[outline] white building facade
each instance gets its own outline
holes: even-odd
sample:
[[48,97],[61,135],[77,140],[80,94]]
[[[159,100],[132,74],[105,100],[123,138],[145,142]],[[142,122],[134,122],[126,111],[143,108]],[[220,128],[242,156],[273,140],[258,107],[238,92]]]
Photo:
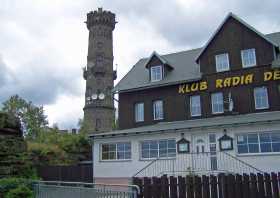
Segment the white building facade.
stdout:
[[139,60],[123,79],[114,87],[114,93],[119,94],[119,130],[92,134],[93,170],[93,176],[96,182],[107,183],[128,183],[132,177],[148,177],[166,175],[207,174],[230,173],[238,173],[279,172],[280,154],[280,32],[265,35],[259,32],[232,13],[230,13],[225,19],[203,48],[196,49],[165,55],[160,55],[155,52],[148,58]]

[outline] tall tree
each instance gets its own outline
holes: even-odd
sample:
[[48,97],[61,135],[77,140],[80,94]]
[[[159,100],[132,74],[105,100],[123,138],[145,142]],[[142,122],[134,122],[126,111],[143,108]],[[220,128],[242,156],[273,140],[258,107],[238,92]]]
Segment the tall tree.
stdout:
[[8,100],[3,103],[3,106],[2,111],[9,113],[15,116],[20,120],[22,128],[26,136],[33,139],[37,137],[40,131],[45,128],[48,124],[47,117],[44,113],[44,111],[43,106],[38,106],[34,105],[31,101],[27,101],[17,95],[13,95],[15,96],[11,96]]

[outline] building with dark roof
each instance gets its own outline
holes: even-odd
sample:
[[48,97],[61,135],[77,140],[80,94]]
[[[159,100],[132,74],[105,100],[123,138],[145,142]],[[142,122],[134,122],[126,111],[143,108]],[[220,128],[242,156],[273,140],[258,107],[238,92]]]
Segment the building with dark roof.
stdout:
[[127,182],[132,176],[159,176],[164,174],[181,175],[192,173],[198,174],[233,173],[244,173],[268,171],[278,171],[280,160],[280,51],[280,32],[264,35],[235,15],[230,12],[205,45],[201,48],[164,55],[153,52],[150,57],[140,59],[114,88],[114,93],[119,94],[119,129],[92,135],[93,143],[93,158],[94,176],[98,181],[107,182],[120,181]]

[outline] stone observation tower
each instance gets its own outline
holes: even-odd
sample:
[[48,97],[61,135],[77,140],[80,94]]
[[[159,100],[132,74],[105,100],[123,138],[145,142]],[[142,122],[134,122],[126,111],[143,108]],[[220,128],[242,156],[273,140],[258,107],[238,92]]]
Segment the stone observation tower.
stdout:
[[112,90],[114,81],[116,78],[116,71],[113,70],[113,32],[116,23],[114,14],[109,11],[105,11],[98,7],[98,11],[90,12],[87,15],[87,19],[86,24],[89,31],[87,66],[84,70],[83,76],[86,81],[85,106],[84,109],[84,119],[85,123],[89,128],[89,132],[94,133],[107,131],[111,131],[115,116],[115,111]]

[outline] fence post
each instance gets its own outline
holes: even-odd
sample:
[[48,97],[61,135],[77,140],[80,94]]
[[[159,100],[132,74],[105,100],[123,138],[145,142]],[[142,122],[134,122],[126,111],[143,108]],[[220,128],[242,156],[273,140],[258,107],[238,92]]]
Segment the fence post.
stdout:
[[243,182],[242,186],[243,196],[245,198],[249,197],[249,176],[247,174],[243,174]]
[[153,177],[152,180],[153,184],[152,185],[152,194],[153,198],[161,198],[161,192],[160,183],[160,179],[156,177]]
[[161,190],[162,198],[169,198],[169,183],[167,175],[163,175],[161,178]]
[[222,187],[223,189],[222,182],[222,174],[220,174],[222,173],[218,174],[218,196],[219,198],[223,198],[223,192]]
[[250,190],[250,198],[256,198],[258,193],[257,185],[256,176],[255,174],[251,173],[250,176],[250,183],[251,181]]
[[217,177],[213,175],[210,175],[210,186],[211,198],[218,198],[217,187],[217,183],[218,185],[217,181]]
[[202,192],[203,198],[210,198],[209,182],[209,177],[208,177],[204,175],[202,177]]
[[191,198],[194,197],[193,182],[193,178],[190,176],[186,176],[186,184],[187,190],[186,188],[187,192],[187,198]]
[[228,188],[227,181],[228,177],[223,173],[221,174],[222,190],[223,198],[228,198],[228,193],[227,186]]
[[271,174],[272,184],[273,194],[273,198],[279,198],[279,191],[278,187],[277,174],[273,172]]
[[201,186],[202,188],[201,182],[201,178],[199,176],[195,176],[194,179],[194,186],[195,194],[195,198],[202,198],[202,190]]
[[177,178],[172,176],[170,176],[170,198],[177,198]]
[[242,198],[242,176],[238,174],[236,174],[235,179],[234,190],[235,188],[235,196],[238,197]]
[[235,191],[235,182],[236,184],[235,176],[231,174],[227,175],[227,197],[230,198],[236,198]]
[[179,198],[186,198],[186,182],[184,177],[180,176],[179,175],[178,180],[179,195]]
[[264,173],[265,183],[266,194],[266,198],[272,198],[272,193],[271,184],[270,175],[268,173]]
[[152,197],[151,192],[151,179],[147,177],[144,177],[144,192],[143,193],[145,198],[151,198]]
[[264,186],[264,182],[263,175],[259,173],[257,173],[257,177],[258,189],[258,193],[257,198],[264,198],[265,196]]

